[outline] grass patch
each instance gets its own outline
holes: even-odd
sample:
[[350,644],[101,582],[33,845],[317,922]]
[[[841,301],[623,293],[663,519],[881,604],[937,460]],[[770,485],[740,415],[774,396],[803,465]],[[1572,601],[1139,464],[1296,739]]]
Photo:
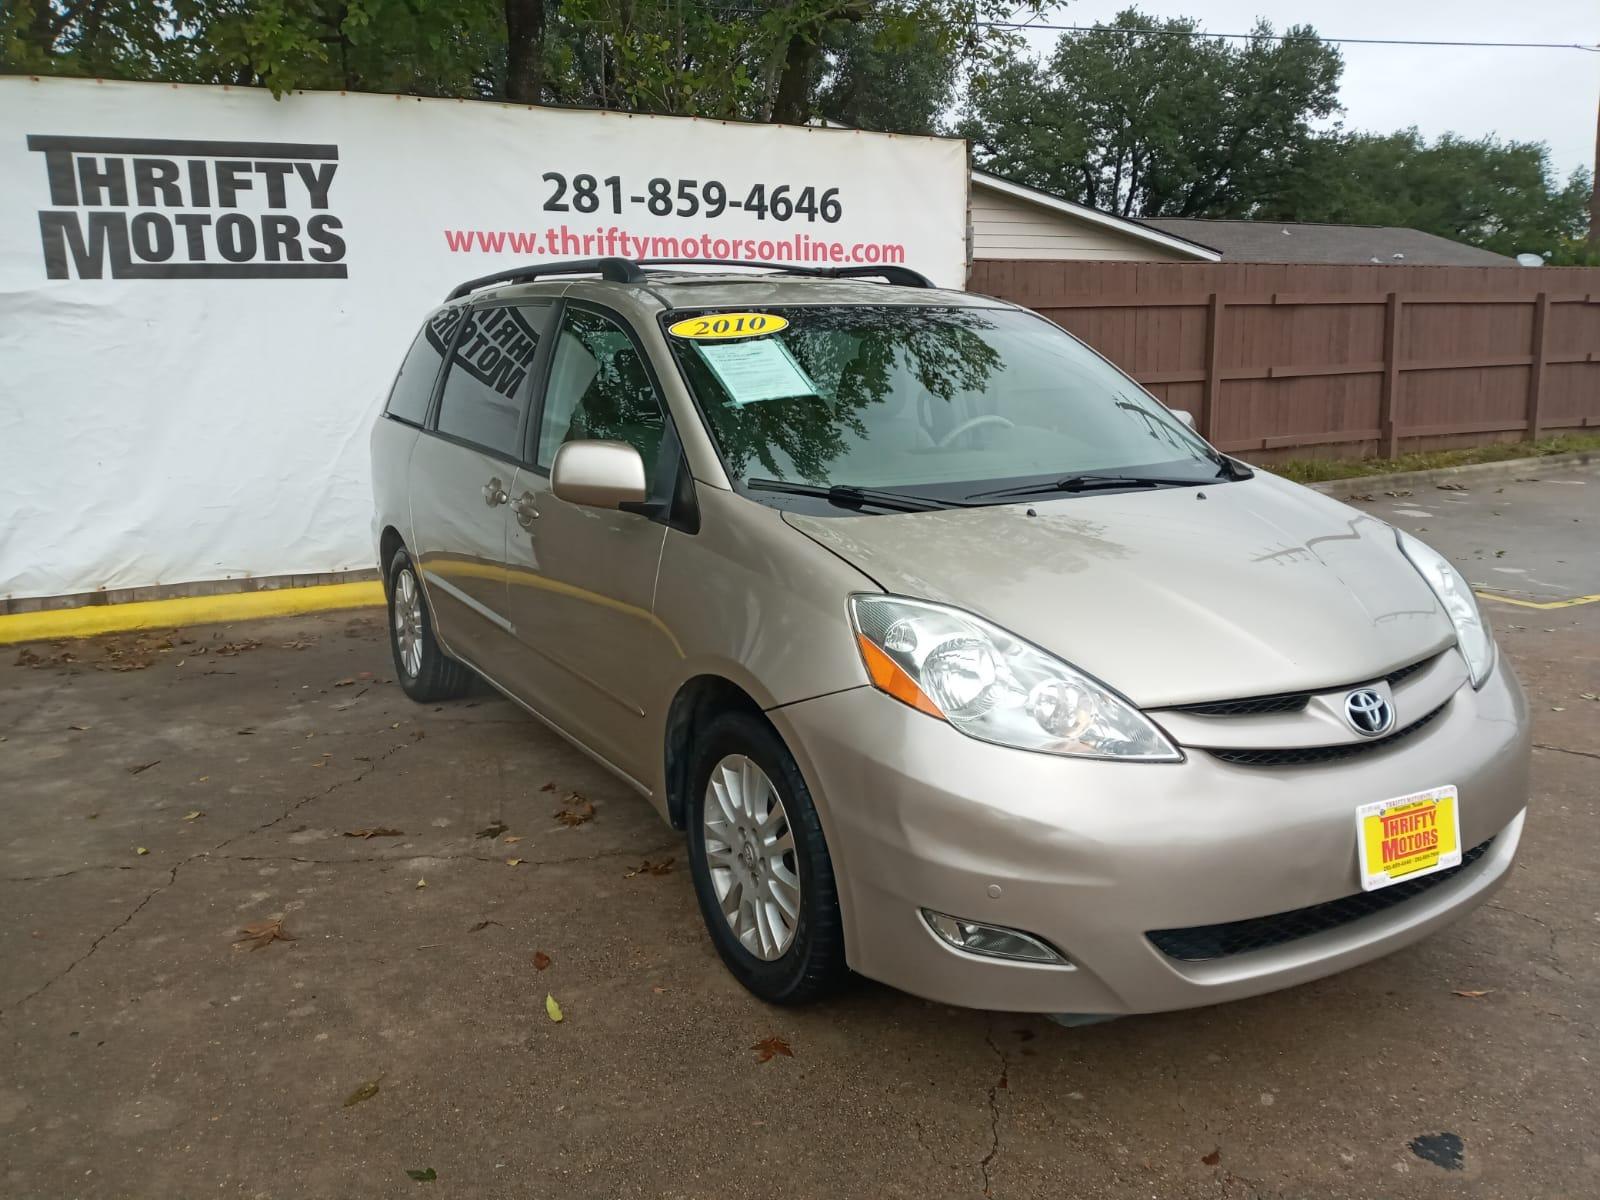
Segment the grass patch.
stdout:
[[1457,449],[1409,453],[1393,459],[1374,458],[1358,459],[1292,460],[1269,465],[1268,470],[1302,484],[1370,475],[1382,475],[1523,458],[1541,457],[1579,451],[1600,450],[1600,434],[1570,434],[1549,437],[1533,442],[1505,443]]

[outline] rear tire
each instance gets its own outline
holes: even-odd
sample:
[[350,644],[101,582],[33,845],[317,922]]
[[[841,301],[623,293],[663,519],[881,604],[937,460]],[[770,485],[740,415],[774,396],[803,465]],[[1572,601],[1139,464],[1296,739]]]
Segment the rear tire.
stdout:
[[762,1000],[779,1005],[804,1005],[834,992],[848,979],[841,917],[831,861],[814,804],[794,759],[771,726],[755,715],[730,711],[712,720],[698,740],[691,769],[687,816],[689,857],[695,890],[712,941],[725,965],[739,982]]
[[460,697],[468,691],[473,680],[469,668],[442,652],[434,633],[431,614],[421,587],[420,576],[403,546],[391,558],[387,575],[388,623],[391,646],[397,677],[408,697],[422,704]]

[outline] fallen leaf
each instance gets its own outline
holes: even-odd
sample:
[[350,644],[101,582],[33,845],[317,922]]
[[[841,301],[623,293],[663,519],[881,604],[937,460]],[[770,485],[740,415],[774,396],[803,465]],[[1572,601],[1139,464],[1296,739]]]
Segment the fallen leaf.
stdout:
[[187,821],[193,821],[205,816],[204,812],[200,810],[195,810],[185,814],[183,820]]
[[1349,499],[1362,502],[1372,502],[1375,497],[1371,494],[1352,494]]
[[416,889],[422,889],[428,886],[425,878],[419,878],[416,884]]
[[675,858],[670,856],[658,863],[653,863],[647,859],[643,860],[640,866],[625,873],[625,878],[631,878],[644,874],[660,876],[671,872]]
[[1552,712],[1564,712],[1565,708],[1561,706],[1552,706],[1551,709]]
[[541,950],[536,952],[533,958],[533,964],[536,970],[543,971],[551,965],[552,960],[550,956]]
[[74,724],[67,727],[71,731],[88,731],[90,727],[78,724]]
[[1600,701],[1600,694],[1592,693],[1581,693],[1579,698],[1589,701]]
[[486,919],[476,923],[468,929],[468,933],[474,933],[479,932],[492,925],[500,927],[501,923],[491,920]]
[[552,782],[548,782],[540,788],[541,792],[553,792],[557,790],[556,785]]
[[129,774],[136,775],[145,771],[159,764],[160,760],[153,760],[153,761],[127,768]]
[[1403,498],[1411,496],[1414,493],[1409,489],[1403,489],[1405,490],[1386,491],[1384,495],[1394,498]]
[[356,681],[354,678],[345,678],[337,681],[332,685],[335,687],[340,687],[353,686]]
[[382,827],[362,828],[345,831],[343,836],[354,838],[369,839],[376,837],[393,837],[404,836],[403,831]]
[[235,949],[247,948],[253,951],[263,947],[276,940],[292,941],[296,939],[284,929],[284,916],[251,923],[241,928],[239,932],[242,936],[234,942]]
[[525,861],[520,858],[508,858],[506,861],[506,865],[513,867],[520,865]]
[[1470,998],[1474,999],[1483,997],[1491,993],[1495,989],[1471,990],[1458,990],[1453,991],[1455,995],[1465,998]]
[[508,831],[509,827],[503,823],[496,821],[475,834],[476,838],[494,839]]
[[1469,489],[1459,483],[1447,482],[1435,486],[1437,490],[1465,492]]
[[434,1168],[429,1167],[422,1169],[407,1169],[406,1173],[408,1177],[417,1182],[431,1182],[437,1180],[437,1174]]
[[553,996],[547,993],[546,1003],[545,1005],[547,1014],[552,1022],[559,1023],[564,1020],[564,1015],[560,1006]]
[[576,827],[593,819],[595,812],[595,804],[574,792],[569,799],[569,805],[554,814],[556,820],[569,827]]
[[1211,1153],[1201,1156],[1201,1162],[1206,1165],[1211,1166],[1216,1166],[1220,1161],[1220,1147],[1216,1147]]
[[764,1039],[751,1047],[756,1053],[756,1061],[763,1064],[778,1055],[793,1057],[793,1052],[788,1043],[781,1038],[775,1035]]
[[381,1074],[378,1078],[363,1084],[350,1094],[343,1102],[343,1107],[350,1107],[372,1098],[378,1094],[381,1080]]
[[136,848],[136,855],[143,856],[149,853],[148,849],[142,846]]
[[669,989],[665,986],[656,985],[652,987],[652,992],[655,994],[663,994]]

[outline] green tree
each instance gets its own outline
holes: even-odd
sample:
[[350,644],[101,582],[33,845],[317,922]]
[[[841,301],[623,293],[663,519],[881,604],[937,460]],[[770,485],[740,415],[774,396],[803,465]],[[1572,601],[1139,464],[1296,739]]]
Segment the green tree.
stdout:
[[1185,19],[1158,21],[1131,8],[1094,31],[1064,34],[1046,64],[1015,62],[975,74],[959,130],[972,140],[980,166],[1121,215],[1243,216],[1279,192],[1316,141],[1313,125],[1336,111],[1341,56],[1307,27],[1292,27],[1279,39],[1265,21],[1254,27],[1259,37],[1240,43],[1198,36],[1195,22]]
[[864,22],[837,29],[826,39],[826,65],[820,86],[816,88],[816,110],[829,120],[855,128],[919,134],[937,133],[942,113],[949,107],[959,69],[957,50],[935,30],[924,27],[893,27]]
[[1557,179],[1544,144],[1445,135],[1430,143],[1414,128],[1391,134],[1335,133],[1322,139],[1306,169],[1271,203],[1263,206],[1263,215],[1275,218],[1413,227],[1509,255],[1528,251],[1570,262],[1587,229],[1588,171],[1578,170],[1563,184]]

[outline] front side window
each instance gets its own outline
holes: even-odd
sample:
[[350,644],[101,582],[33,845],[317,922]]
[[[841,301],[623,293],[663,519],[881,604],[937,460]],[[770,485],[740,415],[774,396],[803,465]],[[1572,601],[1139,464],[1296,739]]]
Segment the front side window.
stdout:
[[[998,308],[882,306],[814,306],[763,309],[788,323],[780,331],[737,340],[667,336],[732,476],[810,485],[917,489],[956,500],[1003,481],[1116,472],[1203,479],[1216,477],[1217,454],[1140,386],[1056,326],[1025,312]],[[708,313],[682,309],[665,315],[668,327]]]
[[492,307],[468,313],[453,353],[440,401],[437,430],[509,458],[520,458],[520,430],[528,380],[547,306]]
[[624,441],[638,450],[644,461],[647,476],[652,478],[666,424],[662,403],[637,347],[622,325],[598,313],[570,306],[565,314],[555,343],[540,425],[536,464],[549,470],[560,446],[569,441],[592,439]]

